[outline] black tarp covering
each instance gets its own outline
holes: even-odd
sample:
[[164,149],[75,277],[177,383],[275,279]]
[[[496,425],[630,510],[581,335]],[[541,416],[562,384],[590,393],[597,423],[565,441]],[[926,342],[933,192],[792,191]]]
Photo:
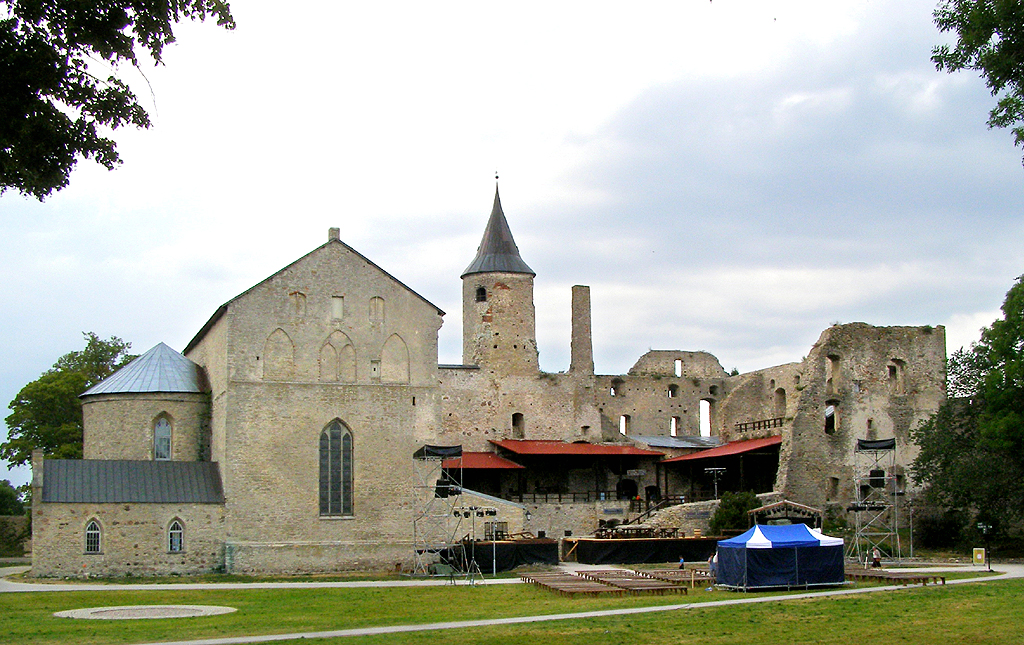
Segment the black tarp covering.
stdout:
[[718,584],[745,589],[772,588],[833,584],[842,584],[844,580],[843,545],[830,546],[779,547],[771,548],[729,548],[720,546],[718,550],[717,580]]
[[865,451],[870,451],[891,450],[895,449],[895,438],[890,439],[876,440],[868,440],[858,439],[857,444],[856,451],[860,452]]
[[462,453],[462,445],[452,446],[441,446],[425,445],[416,451],[413,455],[414,459],[418,459],[422,460],[432,458],[439,458],[444,459],[461,457]]
[[500,541],[496,542],[486,541],[467,542],[458,547],[441,552],[441,559],[456,568],[461,567],[461,549],[465,549],[467,562],[475,559],[482,573],[487,574],[511,570],[518,566],[528,564],[541,564],[558,565],[559,561],[558,543],[554,540],[536,539],[532,540]]
[[[704,538],[670,539],[576,539],[574,554],[577,562],[584,564],[630,564],[678,562],[681,557],[687,561],[706,561],[715,551],[717,544],[716,539]],[[567,540],[566,552],[573,548]]]

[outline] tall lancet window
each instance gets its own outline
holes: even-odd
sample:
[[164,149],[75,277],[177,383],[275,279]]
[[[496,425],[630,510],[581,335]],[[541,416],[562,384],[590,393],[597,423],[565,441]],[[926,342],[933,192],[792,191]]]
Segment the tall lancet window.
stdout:
[[171,425],[168,419],[164,417],[160,417],[154,424],[154,446],[153,450],[154,460],[171,460]]
[[321,432],[319,447],[319,463],[320,475],[319,484],[320,516],[353,516],[353,441],[351,433],[341,421],[335,419]]

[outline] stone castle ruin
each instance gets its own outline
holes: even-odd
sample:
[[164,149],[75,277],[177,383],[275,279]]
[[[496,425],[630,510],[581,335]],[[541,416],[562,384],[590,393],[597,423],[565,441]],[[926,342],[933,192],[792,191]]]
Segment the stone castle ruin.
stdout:
[[666,500],[705,510],[717,491],[752,490],[817,508],[846,505],[855,496],[854,451],[858,439],[896,439],[900,452],[892,475],[901,491],[910,485],[903,471],[916,455],[908,431],[938,408],[945,396],[945,340],[943,327],[875,327],[858,322],[827,328],[802,361],[732,376],[707,352],[659,350],[642,355],[626,375],[594,374],[589,287],[572,287],[571,364],[567,372],[552,374],[539,371],[533,295],[535,274],[520,256],[497,195],[477,255],[462,274],[463,365],[437,364],[437,337],[444,312],[340,240],[338,229],[330,229],[329,241],[218,308],[181,354],[160,344],[84,394],[84,460],[33,459],[34,575],[44,576],[235,572],[300,572],[407,567],[412,557],[412,524],[418,507],[414,453],[423,445],[462,445],[459,467],[466,496],[487,504],[496,526],[552,536],[589,535],[608,520],[625,520],[641,504]]

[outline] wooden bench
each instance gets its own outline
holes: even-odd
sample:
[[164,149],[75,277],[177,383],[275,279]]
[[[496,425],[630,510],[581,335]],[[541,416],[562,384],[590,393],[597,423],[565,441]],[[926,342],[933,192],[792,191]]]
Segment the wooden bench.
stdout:
[[867,569],[868,570],[849,569],[845,570],[845,579],[852,581],[878,581],[904,585],[911,584],[919,584],[926,585],[930,583],[946,585],[946,579],[944,575],[929,573],[888,571]]
[[634,594],[651,593],[661,595],[667,593],[687,593],[687,588],[676,582],[661,580],[643,575],[637,572],[619,569],[609,570],[590,570],[578,572],[582,576],[606,584],[624,589]]
[[680,583],[689,583],[691,588],[696,588],[698,582],[702,586],[706,584],[715,584],[715,577],[711,575],[709,571],[700,569],[657,569],[655,570],[636,570],[638,574],[651,577],[656,579]]

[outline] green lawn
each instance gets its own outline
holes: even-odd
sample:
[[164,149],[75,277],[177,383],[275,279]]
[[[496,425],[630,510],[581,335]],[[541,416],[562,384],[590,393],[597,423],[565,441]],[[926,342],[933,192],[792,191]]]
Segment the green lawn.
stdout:
[[[753,597],[757,595],[698,590],[690,596],[567,599],[529,585],[465,586],[428,588],[224,590],[175,591],[157,590],[131,591],[114,588],[102,591],[0,594],[0,641],[13,644],[122,643],[343,629],[364,626],[409,624],[581,611]],[[696,609],[596,619],[584,619],[449,632],[390,635],[377,638],[333,639],[354,645],[368,643],[435,643],[442,639],[453,643],[508,644],[699,643],[898,643],[1019,643],[1024,621],[1018,609],[1024,597],[1024,581],[994,581],[968,585],[919,587],[897,592],[881,592],[850,597]],[[198,604],[225,605],[239,608],[237,613],[202,618],[116,621],[56,619],[51,614],[58,610],[131,604]]]

